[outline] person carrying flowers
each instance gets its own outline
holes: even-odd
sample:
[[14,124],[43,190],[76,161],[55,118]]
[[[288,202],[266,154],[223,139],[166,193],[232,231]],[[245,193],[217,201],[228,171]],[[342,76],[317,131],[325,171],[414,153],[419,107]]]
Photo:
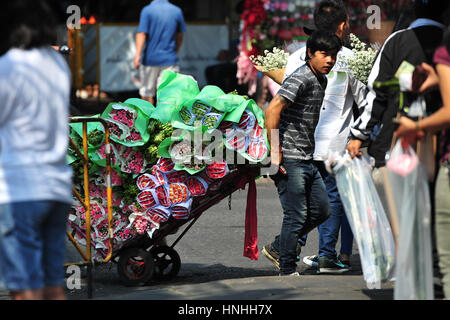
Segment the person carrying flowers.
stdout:
[[335,64],[337,54],[342,46],[341,40],[334,34],[320,30],[313,33],[307,42],[307,62],[284,81],[280,89],[265,111],[265,124],[271,144],[271,160],[273,165],[278,165],[280,170],[275,180],[284,214],[280,236],[274,240],[280,251],[279,265],[280,269],[280,275],[299,275],[296,271],[296,250],[298,237],[306,234],[329,217],[329,204],[324,183],[313,160],[315,145],[314,134],[318,121],[327,83],[325,75],[329,73]]
[[[303,257],[303,263],[317,268],[322,273],[340,273],[350,270],[350,257],[352,253],[353,235],[341,202],[334,177],[326,171],[323,162],[328,159],[328,152],[341,152],[345,149],[350,131],[350,127],[356,114],[365,108],[367,90],[362,80],[350,70],[349,62],[362,64],[353,58],[354,54],[351,50],[343,46],[338,54],[336,64],[327,76],[328,81],[317,127],[315,131],[315,149],[313,158],[316,160],[325,183],[330,203],[330,218],[318,226],[319,236],[319,251],[317,255]],[[349,42],[349,32],[350,28],[349,19],[345,6],[340,0],[326,0],[319,3],[314,14],[315,27],[320,30],[334,30],[336,35],[343,41],[344,45]],[[288,59],[284,75],[285,79],[299,67],[305,64],[306,50],[304,46],[291,54]],[[279,256],[279,249],[267,245],[262,251],[264,255]],[[341,229],[341,250],[338,258],[335,248],[339,235]],[[307,236],[299,237],[298,256],[301,251],[301,246],[305,245]],[[358,111],[354,107],[354,102],[358,106]],[[305,27],[305,32],[312,32]]]

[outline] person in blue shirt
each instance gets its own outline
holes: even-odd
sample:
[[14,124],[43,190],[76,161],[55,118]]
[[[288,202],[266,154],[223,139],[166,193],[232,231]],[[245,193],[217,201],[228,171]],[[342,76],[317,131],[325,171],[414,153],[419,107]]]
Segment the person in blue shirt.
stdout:
[[178,59],[177,53],[183,41],[183,35],[186,30],[183,14],[180,8],[172,4],[167,0],[153,0],[150,4],[143,8],[140,15],[140,21],[136,37],[136,55],[134,61],[134,66],[136,69],[140,68],[141,87],[139,91],[141,98],[148,101],[153,104],[155,103],[156,90],[159,84],[162,72],[168,70],[179,72]]

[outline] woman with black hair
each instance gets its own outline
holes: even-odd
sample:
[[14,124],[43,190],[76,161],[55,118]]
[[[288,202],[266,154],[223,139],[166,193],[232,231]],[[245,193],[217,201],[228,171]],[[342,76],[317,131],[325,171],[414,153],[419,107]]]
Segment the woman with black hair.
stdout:
[[69,130],[68,121],[71,80],[69,68],[63,57],[50,46],[56,41],[54,15],[48,1],[33,1],[17,0],[3,3],[0,18],[2,34],[0,64],[0,100],[2,104],[0,110],[0,280],[11,293],[14,299],[65,299],[63,284],[64,278],[65,234],[68,213],[72,202],[72,168],[66,164]]

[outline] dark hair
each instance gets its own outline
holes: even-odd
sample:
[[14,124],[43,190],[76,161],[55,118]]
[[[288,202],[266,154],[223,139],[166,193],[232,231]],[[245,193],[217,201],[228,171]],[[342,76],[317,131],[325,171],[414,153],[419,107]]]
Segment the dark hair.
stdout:
[[[328,52],[333,51],[337,53],[342,47],[342,42],[338,36],[333,33],[329,31],[322,30],[318,30],[313,32],[311,36],[308,39],[306,45],[307,50],[309,49],[313,54],[317,51],[323,51]],[[306,60],[309,61],[309,56],[310,55],[306,54]]]
[[446,9],[449,7],[449,1],[435,0],[414,0],[414,11],[417,18],[427,18],[438,21],[443,21],[445,17],[443,16],[449,12]]
[[0,16],[0,29],[4,35],[0,44],[0,51],[6,51],[14,47],[25,49],[29,49],[42,46],[54,44],[57,38],[55,13],[52,8],[54,4],[51,0],[15,0],[2,3],[2,8]]
[[322,30],[327,30],[332,32],[336,32],[340,24],[347,21],[348,15],[345,6],[341,0],[327,0],[319,3],[316,8],[314,14],[314,23],[317,29]]

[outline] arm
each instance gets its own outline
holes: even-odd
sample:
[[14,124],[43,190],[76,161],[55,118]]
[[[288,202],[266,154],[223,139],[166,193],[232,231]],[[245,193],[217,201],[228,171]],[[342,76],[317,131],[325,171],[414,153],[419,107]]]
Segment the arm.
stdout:
[[149,28],[149,17],[145,9],[141,11],[138,29],[137,28],[136,41],[136,53],[134,61],[134,67],[137,69],[141,63],[141,59],[142,51],[144,47],[146,41]]
[[[424,62],[419,66],[415,68],[412,78],[412,90],[413,92],[417,91],[419,93],[426,93],[426,92],[439,89],[439,78],[436,72],[432,66]],[[425,79],[421,85],[420,82],[420,78],[424,77]],[[421,86],[416,90],[414,89],[419,85]]]
[[443,102],[443,106],[437,111],[428,117],[420,121],[416,122],[406,117],[400,117],[400,125],[395,133],[399,137],[407,137],[407,140],[416,138],[418,132],[419,137],[421,136],[420,132],[424,131],[432,133],[450,127],[450,66],[439,64],[436,67],[439,78],[439,83]]
[[176,35],[176,44],[175,51],[178,52],[181,46],[183,41],[184,35],[182,32],[178,32]]
[[283,109],[289,106],[292,103],[278,94],[272,99],[265,111],[265,125],[270,143],[271,147],[271,160],[272,164],[279,165],[282,158],[281,147],[279,143],[279,136],[278,132],[281,113]]
[[[368,103],[367,97],[368,93],[368,89],[366,85],[356,78],[349,73],[349,80],[350,88],[352,92],[353,98],[358,108],[358,114],[361,116],[364,112]],[[362,152],[360,151],[361,145],[362,147],[363,140],[351,136],[347,149],[351,156],[353,157],[362,155]]]
[[393,66],[392,59],[395,55],[394,47],[395,37],[394,37],[387,41],[380,51],[377,56],[370,74],[367,86],[368,90],[366,98],[367,102],[364,108],[364,110],[351,129],[351,133],[352,137],[347,147],[348,150],[352,157],[358,156],[362,154],[359,149],[364,141],[368,140],[375,126],[380,123],[388,104],[389,93],[386,90],[374,87],[374,82],[391,80],[395,75],[396,71]]
[[140,62],[142,52],[146,39],[146,33],[142,32],[138,32],[136,35],[136,53],[134,61],[134,67],[137,69],[139,66],[141,62],[141,60]]
[[281,149],[279,137],[279,128],[281,112],[286,108],[292,105],[298,95],[307,89],[307,85],[301,77],[294,73],[285,80],[278,92],[266,108],[265,113],[265,126],[267,130],[268,137],[271,147],[271,158],[272,164],[279,165],[282,159]]

